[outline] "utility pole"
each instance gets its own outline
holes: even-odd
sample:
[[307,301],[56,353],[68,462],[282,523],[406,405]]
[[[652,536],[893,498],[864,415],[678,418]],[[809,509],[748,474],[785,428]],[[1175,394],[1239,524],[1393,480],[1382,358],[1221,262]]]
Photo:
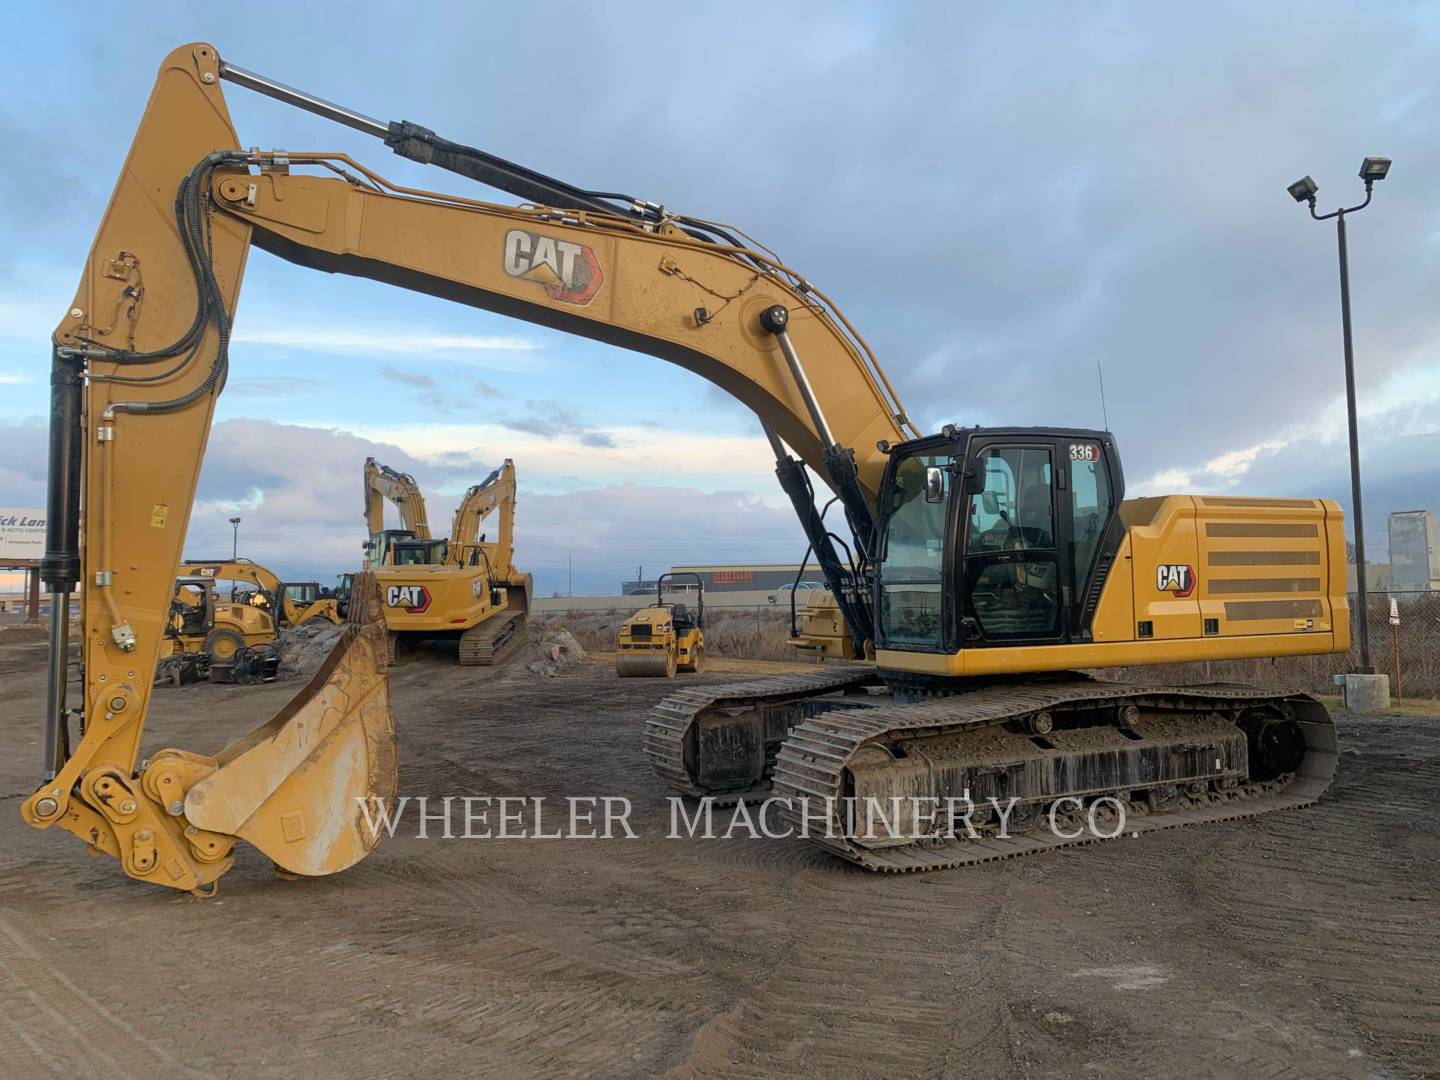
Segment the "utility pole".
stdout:
[[[229,522],[232,526],[232,562],[238,561],[238,528],[242,520],[240,516],[230,517]],[[234,602],[236,594],[236,582],[232,580],[232,585],[230,597],[232,603]]]
[[573,555],[567,553],[567,596],[573,597]]

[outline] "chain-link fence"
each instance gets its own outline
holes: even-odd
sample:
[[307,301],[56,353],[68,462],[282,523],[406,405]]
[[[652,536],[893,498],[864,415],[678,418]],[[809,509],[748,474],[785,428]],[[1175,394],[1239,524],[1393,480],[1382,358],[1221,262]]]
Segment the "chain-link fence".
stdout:
[[[1440,592],[1374,593],[1369,598],[1370,661],[1377,672],[1390,675],[1392,696],[1440,699]],[[1356,598],[1351,595],[1352,653],[1253,660],[1220,661],[1108,669],[1101,676],[1145,683],[1235,682],[1333,694],[1334,676],[1359,669]],[[808,661],[814,656],[785,645],[789,629],[788,607],[715,608],[707,603],[707,647],[712,655],[750,659]],[[588,651],[612,651],[619,625],[634,609],[604,611],[547,612],[538,617],[567,627]],[[1396,601],[1399,624],[1391,624],[1391,598]]]

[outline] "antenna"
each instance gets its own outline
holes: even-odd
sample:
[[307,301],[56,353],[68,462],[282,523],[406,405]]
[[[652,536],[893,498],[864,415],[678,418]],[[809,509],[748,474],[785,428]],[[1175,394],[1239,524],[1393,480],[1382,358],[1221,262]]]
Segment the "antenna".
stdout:
[[1099,381],[1099,387],[1102,409],[1102,419],[1105,431],[1109,431],[1108,416],[1106,405],[1103,377],[1103,368],[1101,362],[1097,359],[1097,373]]

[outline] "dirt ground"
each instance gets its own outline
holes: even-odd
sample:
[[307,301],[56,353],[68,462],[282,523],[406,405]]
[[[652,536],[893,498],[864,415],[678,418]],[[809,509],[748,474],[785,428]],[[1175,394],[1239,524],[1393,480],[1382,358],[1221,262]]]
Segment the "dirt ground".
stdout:
[[[38,637],[0,635],[0,1076],[48,1076],[293,1078],[611,1076],[727,1077],[1440,1076],[1440,825],[1429,804],[1440,785],[1440,721],[1341,716],[1341,777],[1320,807],[1237,824],[1178,830],[973,869],[907,877],[871,876],[796,840],[667,840],[668,804],[639,753],[645,713],[669,688],[660,680],[618,680],[602,661],[587,662],[563,678],[540,678],[522,668],[460,669],[441,656],[422,657],[395,672],[391,692],[401,746],[401,793],[415,795],[630,796],[637,840],[421,840],[396,834],[361,864],[334,878],[282,882],[259,853],[246,848],[214,900],[139,885],[67,834],[28,829],[16,811],[39,774],[44,645]],[[158,691],[145,745],[210,752],[268,716],[300,685],[254,688],[191,687]],[[743,678],[734,661],[698,680]]]

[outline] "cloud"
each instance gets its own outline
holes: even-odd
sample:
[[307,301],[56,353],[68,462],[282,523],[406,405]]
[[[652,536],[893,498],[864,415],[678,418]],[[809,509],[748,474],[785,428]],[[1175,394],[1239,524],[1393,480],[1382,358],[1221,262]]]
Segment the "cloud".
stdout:
[[382,377],[388,380],[410,386],[430,390],[436,389],[435,379],[421,373],[403,371],[390,365],[383,365],[379,370]]
[[404,370],[387,364],[379,367],[379,373],[383,379],[421,391],[415,398],[426,410],[451,415],[460,414],[474,409],[468,393],[472,393],[488,400],[497,400],[504,397],[503,391],[480,379],[473,379],[468,382],[469,391],[454,387],[449,379],[443,382],[420,372]]
[[320,352],[337,355],[388,356],[396,359],[469,364],[501,370],[533,370],[538,361],[521,359],[524,355],[538,352],[543,348],[538,341],[517,335],[479,335],[426,332],[405,326],[379,325],[362,328],[279,326],[268,323],[264,329],[245,329],[238,323],[233,339],[237,345]]
[[517,432],[553,438],[577,438],[582,445],[593,448],[614,448],[618,445],[614,435],[582,421],[573,407],[561,402],[532,400],[526,402],[527,415],[519,417],[502,417],[498,422],[501,426]]
[[[240,552],[291,578],[330,581],[336,573],[357,568],[366,528],[362,513],[361,468],[367,455],[417,477],[426,495],[430,518],[442,534],[464,489],[486,476],[500,458],[453,452],[429,458],[414,456],[395,444],[340,431],[251,419],[232,419],[213,425],[185,547],[187,556],[202,558],[231,549],[230,517],[240,515]],[[537,590],[563,590],[572,572],[577,591],[615,591],[639,563],[653,569],[676,563],[718,561],[788,561],[802,555],[804,543],[790,509],[743,490],[702,491],[683,485],[604,483],[572,492],[546,493],[528,483],[525,461],[519,461],[521,502],[517,517],[519,564],[537,575]],[[0,440],[9,450],[0,472],[0,505],[43,506],[46,446],[45,425],[0,423]]]
[[18,385],[27,384],[33,381],[29,376],[11,373],[0,373],[0,385]]
[[437,465],[514,458],[523,482],[533,490],[556,491],[628,482],[647,485],[659,478],[706,490],[743,489],[779,505],[784,501],[774,478],[774,461],[768,444],[757,428],[752,436],[653,425],[613,425],[591,429],[563,408],[558,412],[539,411],[514,419],[493,418],[484,423],[364,426],[356,432],[372,440],[403,446],[415,456]]
[[225,388],[225,395],[242,398],[288,399],[307,395],[332,388],[335,384],[330,381],[288,376],[249,376],[229,379]]

